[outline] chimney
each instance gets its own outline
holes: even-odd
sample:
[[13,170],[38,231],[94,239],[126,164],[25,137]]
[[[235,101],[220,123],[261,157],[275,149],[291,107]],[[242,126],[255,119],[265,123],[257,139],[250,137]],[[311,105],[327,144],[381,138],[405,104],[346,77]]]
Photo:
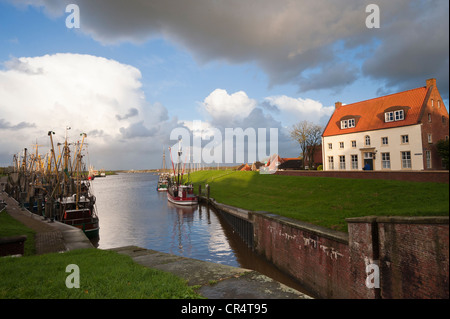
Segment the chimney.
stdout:
[[340,108],[342,106],[342,102],[336,102],[335,104],[335,108],[336,110]]
[[434,78],[430,78],[432,79],[427,79],[426,82],[426,88],[428,89],[432,86],[436,87],[436,79]]

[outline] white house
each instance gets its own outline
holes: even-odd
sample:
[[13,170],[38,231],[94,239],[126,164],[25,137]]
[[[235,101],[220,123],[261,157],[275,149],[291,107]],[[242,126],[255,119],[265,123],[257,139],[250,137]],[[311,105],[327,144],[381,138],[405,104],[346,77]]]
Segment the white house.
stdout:
[[437,152],[435,144],[438,140],[448,139],[449,131],[449,115],[436,86],[436,79],[430,79],[426,81],[426,86],[369,100],[346,105],[337,101],[335,110],[328,123],[322,136],[322,143],[323,165],[324,170],[422,170],[443,169],[442,161]]

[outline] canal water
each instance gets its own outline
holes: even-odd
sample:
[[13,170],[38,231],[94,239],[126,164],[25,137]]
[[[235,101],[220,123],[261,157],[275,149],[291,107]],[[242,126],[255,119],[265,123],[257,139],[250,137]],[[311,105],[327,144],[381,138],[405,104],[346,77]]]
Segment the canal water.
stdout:
[[307,293],[296,281],[281,272],[268,261],[254,253],[221,217],[213,209],[203,205],[198,205],[191,207],[181,207],[168,203],[166,192],[156,192],[158,176],[150,173],[124,173],[96,179],[91,184],[93,192],[97,199],[96,204],[100,222],[100,234],[97,248],[106,249],[132,245],[185,257],[227,265],[255,270],[265,275],[300,291]]

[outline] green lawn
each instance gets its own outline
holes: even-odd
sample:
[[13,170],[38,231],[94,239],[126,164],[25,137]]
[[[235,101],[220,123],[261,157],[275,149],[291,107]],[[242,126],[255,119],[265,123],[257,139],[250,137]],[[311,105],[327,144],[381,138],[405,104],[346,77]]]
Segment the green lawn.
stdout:
[[26,242],[25,240],[24,255],[26,256],[35,254],[35,232],[31,229],[28,228],[18,221],[13,218],[4,211],[0,213],[0,237],[6,237],[24,235],[28,236]]
[[[84,249],[67,252],[41,255],[35,255],[35,249],[34,232],[4,212],[0,212],[0,237],[27,235],[25,243],[25,257],[0,257],[0,299],[10,298],[15,299],[75,299],[79,298],[136,299],[148,298],[153,299],[195,299],[200,297],[185,281],[169,273],[145,267],[135,263],[129,256],[121,255],[115,252],[96,249]],[[71,264],[79,266],[80,276],[80,288],[74,288],[70,289],[66,287],[66,279],[72,272],[66,272],[66,267]]]
[[[129,256],[121,255],[115,252],[96,249],[92,248],[76,250],[65,253],[58,253],[17,258],[8,257],[0,259],[0,299],[8,298],[21,299],[68,299],[91,298],[99,299],[103,298],[112,299],[172,299],[199,298],[192,288],[188,286],[185,281],[169,273],[145,267],[135,263]],[[79,268],[80,288],[66,288],[66,279],[73,271],[66,272],[66,267],[71,264],[76,264]]]
[[344,218],[373,215],[384,216],[449,216],[449,185],[441,183],[425,183],[384,180],[350,179],[319,177],[306,177],[275,175],[262,175],[257,172],[225,171],[200,171],[191,174],[191,178],[197,191],[199,183],[204,188],[207,182],[210,186],[210,197],[215,198],[218,202],[255,211],[265,211],[342,231],[347,231],[347,224]]

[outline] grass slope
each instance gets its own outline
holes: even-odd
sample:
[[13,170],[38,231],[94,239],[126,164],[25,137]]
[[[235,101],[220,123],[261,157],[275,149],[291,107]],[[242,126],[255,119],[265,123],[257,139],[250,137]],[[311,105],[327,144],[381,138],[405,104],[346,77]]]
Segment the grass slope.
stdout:
[[35,254],[36,251],[35,246],[35,232],[31,229],[25,226],[21,223],[12,217],[4,211],[0,213],[0,237],[8,237],[13,236],[26,235],[27,239],[25,242],[24,251],[24,255],[27,256]]
[[[101,250],[91,248],[71,251],[63,254],[59,253],[15,258],[10,257],[0,258],[0,299],[8,298],[19,299],[84,299],[88,298],[99,299],[172,299],[199,298],[192,288],[188,286],[185,281],[169,273],[145,267],[135,263],[131,258],[112,251]],[[66,278],[72,274],[71,270],[66,273],[66,267],[71,264],[76,264],[79,268],[80,288],[66,288]]]
[[[84,299],[88,298],[99,299],[194,299],[201,298],[184,280],[169,273],[145,267],[136,263],[129,257],[114,252],[97,249],[82,249],[69,252],[40,255],[35,255],[35,232],[31,230],[4,212],[0,212],[0,237],[27,235],[24,257],[17,258],[9,257],[0,257],[0,299]],[[80,276],[80,288],[66,288],[66,280],[72,271],[66,272],[66,267],[71,264],[79,266]]]
[[201,183],[203,190],[206,183],[210,185],[210,196],[222,203],[255,211],[266,211],[280,215],[347,232],[347,224],[344,218],[373,215],[382,216],[430,216],[441,215],[449,216],[449,185],[440,183],[425,183],[384,180],[350,179],[319,177],[306,177],[275,175],[262,175],[257,172],[233,171],[199,171],[190,175],[196,189]]

